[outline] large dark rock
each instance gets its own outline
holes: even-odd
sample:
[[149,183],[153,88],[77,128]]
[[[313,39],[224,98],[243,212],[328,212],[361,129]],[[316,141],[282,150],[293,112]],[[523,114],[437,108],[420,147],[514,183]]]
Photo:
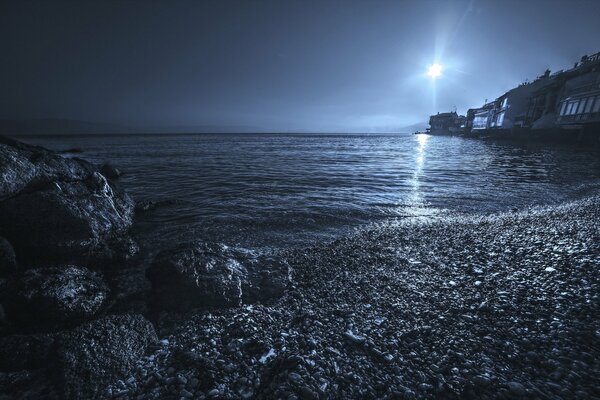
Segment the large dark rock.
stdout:
[[120,235],[129,229],[132,223],[134,204],[131,198],[101,174],[94,165],[82,160],[62,157],[58,154],[48,150],[0,138],[0,231],[13,245],[20,260],[24,259],[29,264],[65,262],[74,262],[93,252],[111,236]]
[[13,248],[11,244],[5,239],[0,236],[0,277],[6,276],[13,273],[17,270],[17,265],[16,256]]
[[147,275],[152,284],[154,295],[153,300],[162,308],[185,308],[201,306],[214,306],[237,305],[241,303],[242,290],[243,268],[225,246],[214,243],[199,242],[186,243],[169,250],[159,253],[152,265],[147,271]]
[[33,146],[8,138],[0,137],[0,201],[9,198],[30,187],[33,188],[37,185],[52,181],[65,181],[85,179],[96,169],[93,165],[83,160],[75,158],[64,158],[56,153],[38,146]]
[[251,257],[221,244],[197,241],[180,245],[172,249],[159,253],[152,265],[147,271],[147,275],[152,284],[155,304],[158,308],[171,308],[182,309],[209,306],[239,306],[243,301],[248,302],[262,301],[281,295],[289,280],[288,265],[273,258],[264,256],[258,257]]
[[83,325],[72,331],[63,335],[57,339],[57,365],[54,369],[55,379],[62,398],[69,399],[89,399],[101,397],[108,384],[118,379],[125,378],[131,371],[135,363],[144,353],[149,344],[158,341],[152,324],[140,315],[131,314],[109,316]]
[[40,268],[28,270],[17,280],[15,292],[7,304],[8,319],[37,325],[44,324],[58,324],[84,321],[93,317],[101,310],[107,299],[109,290],[102,278],[85,268],[71,265]]

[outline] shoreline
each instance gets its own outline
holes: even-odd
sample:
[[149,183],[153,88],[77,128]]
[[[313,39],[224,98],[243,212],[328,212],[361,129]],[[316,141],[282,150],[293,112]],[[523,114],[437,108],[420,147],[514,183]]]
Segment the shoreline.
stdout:
[[[492,216],[460,217],[449,220],[378,228],[318,246],[290,251],[285,257],[294,271],[291,286],[281,299],[270,305],[191,313],[164,323],[175,327],[158,330],[163,340],[150,356],[143,359],[129,383],[112,385],[113,396],[127,391],[128,396],[218,398],[590,398],[598,395],[600,323],[598,316],[600,278],[600,198],[595,196],[566,204]],[[198,374],[204,374],[203,386],[194,379]]]
[[600,270],[600,194],[558,205],[494,214],[454,214],[427,221],[401,220],[369,226],[355,233],[323,244],[268,254],[246,254],[222,244],[198,241],[180,244],[148,261],[129,232],[135,218],[135,204],[118,183],[119,171],[4,138],[0,142],[0,222],[0,317],[0,394],[20,398],[424,398],[592,398],[600,395],[597,377],[600,372]]

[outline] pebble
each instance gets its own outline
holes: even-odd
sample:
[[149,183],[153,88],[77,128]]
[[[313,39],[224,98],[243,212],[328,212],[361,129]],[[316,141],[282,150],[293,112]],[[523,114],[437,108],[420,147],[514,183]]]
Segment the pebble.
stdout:
[[510,391],[512,393],[515,395],[519,396],[523,396],[526,394],[526,390],[524,386],[521,383],[512,381],[507,383],[507,387]]

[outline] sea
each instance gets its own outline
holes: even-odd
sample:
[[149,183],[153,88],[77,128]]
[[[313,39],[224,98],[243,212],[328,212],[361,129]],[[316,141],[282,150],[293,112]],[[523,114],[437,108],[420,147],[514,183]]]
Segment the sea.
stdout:
[[154,201],[158,206],[136,216],[133,234],[148,252],[155,252],[185,241],[196,240],[216,241],[227,245],[259,252],[306,246],[319,242],[329,241],[376,224],[400,220],[407,221],[442,218],[458,214],[493,214],[535,206],[552,205],[583,197],[600,190],[600,151],[592,148],[517,144],[455,137],[397,134],[165,134],[139,135],[80,135],[20,137],[23,141],[61,151],[75,148],[83,151],[72,155],[97,163],[109,163],[123,171],[120,183],[137,201]]

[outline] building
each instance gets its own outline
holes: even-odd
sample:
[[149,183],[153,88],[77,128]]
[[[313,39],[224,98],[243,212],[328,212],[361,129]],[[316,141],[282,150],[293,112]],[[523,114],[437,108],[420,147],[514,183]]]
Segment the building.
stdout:
[[466,120],[465,116],[460,116],[454,111],[452,112],[442,113],[438,113],[435,115],[430,116],[429,123],[430,127],[427,131],[432,134],[444,134],[448,135],[457,134],[463,131],[465,127]]
[[469,109],[462,121],[457,123],[459,117],[456,112],[439,114],[430,117],[431,133],[469,133],[477,135],[484,133],[499,135],[525,135],[530,131],[538,134],[563,134],[560,132],[576,130],[595,137],[600,137],[600,52],[590,56],[584,56],[571,69],[559,71],[553,74],[548,70],[531,82],[526,82],[508,91],[493,101],[485,103],[482,107]]
[[600,52],[590,56],[584,56],[578,64],[571,70],[564,72],[565,76],[565,81],[559,96],[557,121],[556,122],[558,126],[564,129],[581,129],[587,127],[600,127]]
[[479,131],[487,129],[491,126],[491,121],[494,115],[494,111],[496,107],[495,102],[490,102],[485,104],[479,108],[469,109],[467,113],[467,121],[466,125],[467,131]]

